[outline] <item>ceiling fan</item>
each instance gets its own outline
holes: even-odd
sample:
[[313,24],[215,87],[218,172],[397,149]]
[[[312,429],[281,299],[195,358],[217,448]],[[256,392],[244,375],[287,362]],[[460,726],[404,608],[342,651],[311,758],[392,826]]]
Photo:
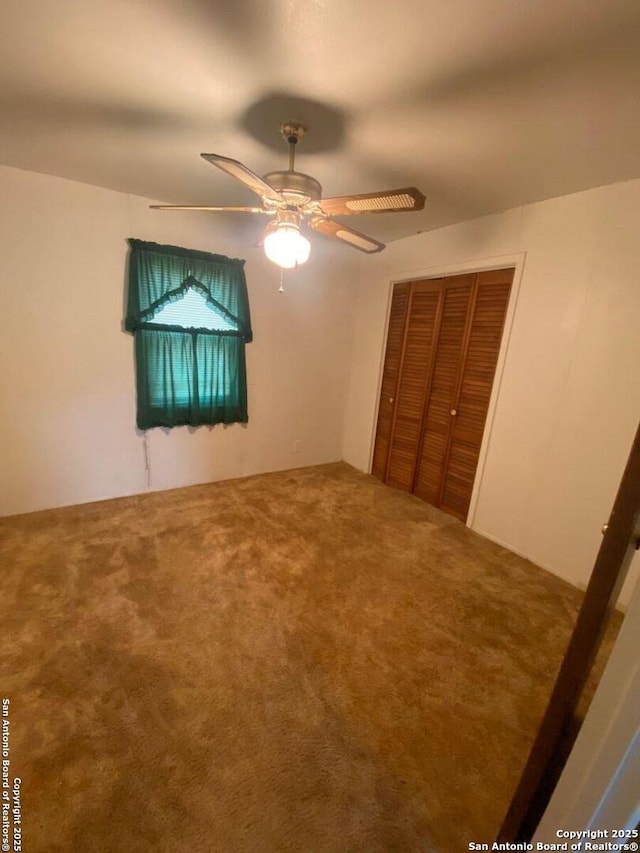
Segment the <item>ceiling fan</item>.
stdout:
[[155,205],[151,205],[154,209],[235,212],[267,215],[271,220],[256,244],[263,245],[268,258],[283,268],[292,268],[308,261],[311,244],[301,230],[309,228],[321,234],[338,240],[365,253],[375,253],[384,249],[385,245],[338,221],[332,217],[370,213],[384,213],[422,210],[426,197],[414,187],[356,195],[328,198],[322,198],[322,186],[312,177],[295,170],[295,148],[307,130],[302,124],[290,122],[282,125],[279,131],[289,146],[289,169],[271,172],[261,178],[237,160],[214,154],[201,154],[203,158],[244,184],[261,198],[263,206]]

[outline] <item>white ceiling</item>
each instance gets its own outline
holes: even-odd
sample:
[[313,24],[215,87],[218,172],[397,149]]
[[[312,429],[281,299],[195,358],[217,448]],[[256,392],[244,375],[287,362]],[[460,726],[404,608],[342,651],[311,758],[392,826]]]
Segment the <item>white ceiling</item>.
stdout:
[[[238,158],[259,174],[286,167],[286,147],[277,134],[281,121],[292,118],[308,123],[309,134],[299,149],[297,167],[319,179],[327,196],[415,185],[428,196],[424,212],[351,218],[352,225],[384,241],[526,203],[640,175],[640,1],[632,0],[248,0],[3,0],[0,42],[0,163],[70,178],[171,203],[247,204],[255,201],[250,192],[197,156],[204,151]],[[264,224],[251,220],[250,229],[257,234]]]

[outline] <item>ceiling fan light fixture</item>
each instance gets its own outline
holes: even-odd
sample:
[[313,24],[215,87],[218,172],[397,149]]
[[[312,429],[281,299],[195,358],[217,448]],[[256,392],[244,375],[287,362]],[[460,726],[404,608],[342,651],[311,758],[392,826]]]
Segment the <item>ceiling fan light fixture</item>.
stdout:
[[311,246],[310,241],[302,234],[297,226],[288,222],[276,223],[264,239],[264,248],[267,258],[284,269],[290,269],[305,263],[309,258]]
[[261,177],[237,160],[213,153],[202,153],[204,159],[238,181],[261,198],[261,206],[201,205],[151,205],[163,209],[259,214],[274,218],[258,238],[257,245],[263,246],[267,257],[282,269],[290,269],[303,264],[308,260],[311,248],[309,240],[300,231],[301,225],[367,254],[379,252],[386,248],[383,243],[343,224],[335,218],[355,214],[381,214],[423,210],[426,197],[415,187],[406,187],[354,195],[323,198],[321,185],[316,179],[295,169],[295,150],[307,129],[297,122],[291,121],[281,125],[281,134],[289,147],[289,169],[273,171]]

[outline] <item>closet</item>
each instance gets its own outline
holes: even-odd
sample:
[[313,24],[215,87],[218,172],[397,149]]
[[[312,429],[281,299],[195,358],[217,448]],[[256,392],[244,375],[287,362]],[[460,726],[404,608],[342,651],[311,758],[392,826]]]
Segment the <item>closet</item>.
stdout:
[[373,459],[373,474],[389,485],[410,492],[462,520],[467,517],[501,341],[514,270],[510,268],[457,275],[444,278],[398,283],[393,290]]

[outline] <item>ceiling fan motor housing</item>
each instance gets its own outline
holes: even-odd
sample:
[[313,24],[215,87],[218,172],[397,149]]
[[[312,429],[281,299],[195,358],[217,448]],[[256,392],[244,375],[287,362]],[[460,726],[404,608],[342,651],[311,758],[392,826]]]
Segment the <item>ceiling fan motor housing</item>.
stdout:
[[274,171],[263,176],[263,180],[281,194],[290,203],[299,205],[312,201],[320,200],[322,195],[322,188],[319,182],[309,175],[288,169],[287,171]]

